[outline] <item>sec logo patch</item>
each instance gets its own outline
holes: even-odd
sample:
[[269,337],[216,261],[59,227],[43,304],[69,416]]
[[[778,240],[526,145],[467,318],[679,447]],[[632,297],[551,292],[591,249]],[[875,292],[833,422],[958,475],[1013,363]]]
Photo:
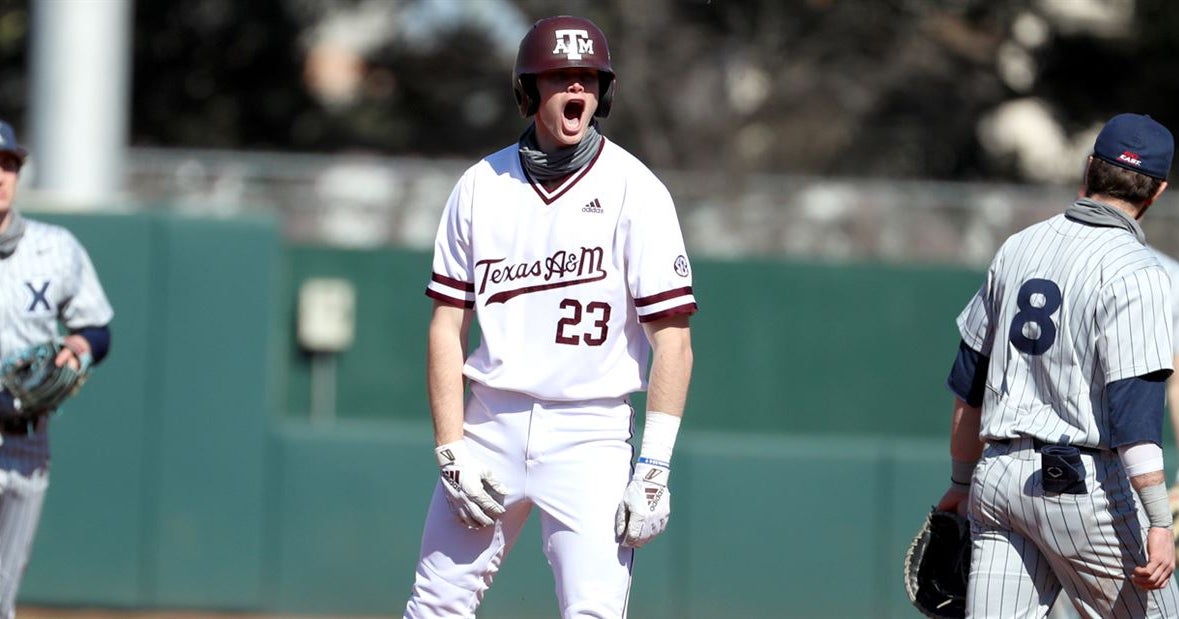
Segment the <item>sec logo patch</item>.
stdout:
[[688,260],[685,256],[681,255],[676,258],[673,267],[676,274],[682,277],[687,277],[690,272]]

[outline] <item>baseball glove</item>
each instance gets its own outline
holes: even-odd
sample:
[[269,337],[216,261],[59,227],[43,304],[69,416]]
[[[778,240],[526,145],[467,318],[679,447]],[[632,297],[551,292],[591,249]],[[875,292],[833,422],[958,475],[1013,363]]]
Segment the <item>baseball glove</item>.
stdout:
[[906,593],[915,607],[925,615],[935,619],[964,617],[967,585],[970,566],[971,542],[970,528],[967,520],[955,512],[939,511],[934,508],[929,514],[905,555],[904,572]]
[[52,412],[81,388],[90,373],[90,355],[82,355],[79,361],[81,365],[76,370],[67,365],[55,366],[55,359],[64,346],[63,340],[56,339],[51,341],[29,347],[5,359],[0,365],[0,383],[13,398],[22,413],[35,415]]

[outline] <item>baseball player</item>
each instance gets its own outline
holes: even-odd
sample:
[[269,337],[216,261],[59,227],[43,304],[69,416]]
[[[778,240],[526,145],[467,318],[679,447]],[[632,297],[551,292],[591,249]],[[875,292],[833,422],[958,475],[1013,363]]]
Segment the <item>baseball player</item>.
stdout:
[[[59,365],[68,364],[76,370],[87,356],[96,364],[106,356],[110,343],[109,323],[114,315],[85,249],[72,234],[62,227],[24,218],[13,205],[21,169],[28,153],[17,141],[11,126],[0,120],[0,359],[34,345],[54,339],[64,327],[66,346],[54,361]],[[49,479],[48,413],[32,416],[21,411],[18,399],[0,389],[0,619],[13,618],[16,598],[31,549]]]
[[973,549],[966,605],[968,617],[1043,617],[1062,590],[1083,617],[1179,617],[1179,590],[1171,578],[1175,560],[1161,446],[1165,380],[1172,372],[1171,293],[1167,276],[1137,222],[1165,189],[1173,154],[1173,135],[1147,115],[1121,114],[1111,119],[1099,133],[1087,165],[1081,197],[1063,213],[1012,235],[997,252],[982,286],[957,319],[962,340],[948,382],[955,395],[951,439],[951,486],[936,507],[970,513]]
[[[624,618],[634,551],[664,530],[670,513],[669,464],[684,407],[692,365],[688,317],[696,311],[690,268],[672,199],[663,185],[640,161],[599,133],[596,118],[608,115],[616,82],[605,36],[589,19],[560,15],[536,22],[521,40],[512,83],[522,116],[534,118],[517,143],[490,155],[466,171],[451,194],[438,229],[431,280],[425,293],[435,301],[429,329],[427,382],[440,475],[426,519],[414,586],[403,616],[414,619],[472,617],[533,507],[539,508],[544,550],[553,571],[561,617]],[[632,468],[633,411],[628,394],[645,389],[648,393],[640,455]],[[466,344],[472,321],[478,321],[482,340],[468,356]]]

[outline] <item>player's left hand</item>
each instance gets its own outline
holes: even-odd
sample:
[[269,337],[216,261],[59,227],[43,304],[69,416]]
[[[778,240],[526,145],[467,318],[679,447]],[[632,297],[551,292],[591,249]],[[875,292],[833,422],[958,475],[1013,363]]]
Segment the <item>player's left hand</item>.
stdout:
[[1147,565],[1136,567],[1131,575],[1132,580],[1136,586],[1146,590],[1159,589],[1167,584],[1175,569],[1175,550],[1173,534],[1169,528],[1151,527],[1147,534]]
[[665,530],[670,516],[670,492],[667,487],[669,468],[667,464],[641,459],[635,467],[631,480],[625,490],[623,498],[616,512],[615,533],[623,546],[639,548]]

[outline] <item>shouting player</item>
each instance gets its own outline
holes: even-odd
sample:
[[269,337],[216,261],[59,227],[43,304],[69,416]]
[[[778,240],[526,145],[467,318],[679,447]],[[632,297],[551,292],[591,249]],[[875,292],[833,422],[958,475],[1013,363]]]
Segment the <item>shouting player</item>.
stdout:
[[[601,135],[595,118],[608,115],[616,82],[604,33],[588,19],[561,15],[536,22],[520,42],[514,73],[514,91],[522,115],[535,118],[516,143],[485,158],[462,175],[448,200],[438,232],[428,296],[435,300],[428,336],[427,383],[440,475],[427,516],[413,591],[403,616],[414,619],[472,617],[533,507],[539,508],[545,552],[553,571],[561,617],[624,618],[634,551],[665,529],[670,510],[669,465],[686,399],[692,363],[688,317],[696,311],[690,268],[672,199],[663,184],[635,157]],[[632,468],[633,415],[628,395],[644,389],[648,391],[641,453]],[[478,322],[482,341],[468,356],[466,342],[473,320]]]
[[[108,324],[114,315],[85,249],[70,232],[61,227],[25,218],[13,205],[19,176],[27,155],[8,124],[0,120],[0,317],[0,359],[57,337],[61,325],[68,331],[64,348],[55,362],[77,368],[86,355],[96,364],[106,356],[110,341]],[[32,545],[49,479],[48,414],[31,415],[22,411],[16,398],[0,389],[0,619],[14,618],[15,600]]]
[[955,398],[951,435],[952,485],[936,507],[970,513],[973,550],[966,605],[968,617],[1043,617],[1062,590],[1083,617],[1179,617],[1179,591],[1172,577],[1175,559],[1161,447],[1165,381],[1172,371],[1170,286],[1165,271],[1146,242],[1138,221],[1165,189],[1173,154],[1172,133],[1150,117],[1123,113],[1109,120],[1098,135],[1084,175],[1082,197],[1058,215],[1015,234],[998,250],[982,286],[957,319],[962,341],[948,381]]

